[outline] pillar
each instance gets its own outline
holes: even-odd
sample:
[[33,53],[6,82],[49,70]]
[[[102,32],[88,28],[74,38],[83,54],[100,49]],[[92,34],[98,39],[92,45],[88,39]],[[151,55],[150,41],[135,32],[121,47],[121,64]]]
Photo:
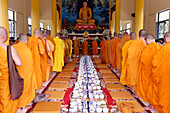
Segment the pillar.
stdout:
[[111,0],[109,0],[109,28],[111,32],[111,36],[113,36],[113,14],[111,12],[112,5]]
[[135,33],[138,34],[139,32],[139,30],[143,29],[144,17],[144,0],[136,0],[135,3],[136,1],[135,6]]
[[[9,29],[8,18],[8,0],[0,0],[0,26],[1,26],[7,29],[8,34],[9,33]],[[7,44],[9,44],[9,37],[6,43]]]
[[58,28],[59,26],[58,30],[60,31],[62,28],[62,0],[60,0],[60,14],[59,12],[60,16],[59,21],[59,25]]
[[115,18],[115,31],[118,35],[120,32],[120,18],[121,10],[120,12],[121,8],[121,0],[116,0],[116,5]]
[[51,32],[51,36],[54,38],[57,32],[57,4],[56,0],[52,0],[52,21]]
[[40,29],[40,1],[38,0],[31,0],[31,12],[32,26],[32,34],[33,36],[33,31],[36,29]]

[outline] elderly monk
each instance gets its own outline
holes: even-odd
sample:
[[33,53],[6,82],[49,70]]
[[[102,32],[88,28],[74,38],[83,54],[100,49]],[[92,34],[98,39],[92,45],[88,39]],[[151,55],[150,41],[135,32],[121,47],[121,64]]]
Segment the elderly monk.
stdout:
[[95,20],[92,19],[92,13],[91,8],[87,7],[87,2],[83,2],[83,7],[80,9],[79,14],[79,19],[77,19],[77,20],[78,25],[80,23],[93,23],[94,25],[95,21]]
[[119,42],[122,37],[122,35],[120,33],[118,36],[118,39],[115,40],[112,46],[112,57],[113,55],[112,65],[115,69],[116,67],[116,62],[117,58],[116,60],[117,54],[116,52],[117,46]]
[[120,81],[123,85],[127,84],[126,81],[127,69],[126,71],[127,67],[127,55],[128,49],[133,40],[136,40],[136,33],[135,32],[131,32],[130,35],[130,39],[132,40],[127,41],[124,45],[122,49],[122,61],[123,59],[122,64],[122,68],[121,72]]
[[110,37],[107,37],[107,40],[105,42],[105,62],[108,63],[109,63],[109,59],[108,50],[108,45],[110,41]]
[[28,42],[28,46],[30,49],[32,53],[33,60],[33,64],[35,75],[37,87],[41,87],[42,85],[42,75],[40,63],[40,55],[39,46],[39,42],[38,38],[40,37],[41,33],[39,29],[35,29],[34,32],[34,36],[30,37]]
[[143,29],[139,31],[139,38],[138,40],[134,40],[130,45],[128,49],[127,55],[128,53],[127,60],[127,74],[126,78],[127,80],[127,84],[125,85],[129,85],[133,90],[136,90],[136,86],[138,82],[139,74],[141,69],[141,65],[140,58],[141,60],[141,55],[145,46],[146,46],[145,43],[146,43],[145,40],[146,34],[147,32]]
[[33,59],[31,51],[27,46],[28,42],[28,38],[27,35],[23,34],[20,37],[20,42],[17,44],[13,46],[16,50],[20,58],[22,63],[21,66],[17,66],[18,71],[20,75],[24,80],[24,88],[21,96],[18,101],[18,106],[19,108],[23,108],[27,106],[27,105],[31,103],[35,96],[35,90],[37,85],[36,84],[35,74],[33,66]]
[[[8,39],[8,35],[7,30],[3,27],[0,26],[0,113],[15,113],[17,112],[17,108],[18,100],[15,100],[13,101],[10,93],[9,78],[8,61],[7,58],[7,45],[5,43]],[[22,65],[21,64],[21,61],[18,55],[16,50],[12,47],[11,46],[12,57],[14,61],[14,63],[18,66]]]
[[82,45],[82,50],[84,55],[88,55],[88,47],[89,45],[87,41],[85,39]]
[[42,31],[41,32],[41,36],[39,38],[39,44],[40,58],[40,63],[42,75],[42,81],[44,82],[48,81],[49,77],[49,72],[47,75],[48,60],[48,52],[50,52],[50,48],[49,44],[47,40],[47,34]]
[[93,40],[92,43],[92,53],[93,55],[97,55],[98,53],[98,45],[96,40]]
[[80,44],[80,40],[76,37],[76,39],[74,41],[74,53],[75,55],[79,55]]
[[111,39],[108,44],[108,53],[109,59],[109,63],[112,64],[113,60],[113,52],[112,54],[113,50],[112,52],[112,46],[114,42],[117,38],[117,33],[114,33],[114,37],[112,38]]
[[153,67],[152,71],[151,82],[149,86],[148,91],[147,98],[148,96],[149,101],[156,109],[155,111],[159,113],[170,113],[170,86],[170,72],[169,67],[170,61],[169,57],[170,49],[170,32],[169,32],[165,34],[165,40],[166,44],[162,46],[160,50],[158,52],[154,57],[153,62],[152,60]]
[[55,44],[54,58],[54,62],[53,71],[57,72],[61,72],[62,70],[63,65],[64,67],[64,48],[65,46],[63,40],[58,37],[60,36],[57,36],[54,38]]
[[[143,101],[148,102],[149,102],[149,98],[148,100],[147,95],[150,91],[148,89],[149,84],[151,83],[152,77],[152,71],[153,67],[152,62],[155,55],[159,50],[161,47],[161,45],[160,45],[156,43],[155,44],[155,40],[154,36],[149,34],[148,36],[147,34],[146,40],[147,46],[145,47],[141,56],[141,70],[139,76],[139,80],[138,80],[136,92],[137,94]],[[147,107],[145,108],[147,109],[151,107],[149,106]]]

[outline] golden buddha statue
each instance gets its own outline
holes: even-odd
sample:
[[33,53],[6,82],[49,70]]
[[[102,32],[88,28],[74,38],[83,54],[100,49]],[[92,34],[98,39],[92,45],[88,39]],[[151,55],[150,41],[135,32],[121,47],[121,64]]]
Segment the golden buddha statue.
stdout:
[[79,14],[79,20],[78,18],[76,22],[79,23],[90,23],[94,24],[95,22],[94,18],[93,20],[92,17],[92,13],[91,8],[87,7],[87,2],[83,2],[83,7],[80,9]]

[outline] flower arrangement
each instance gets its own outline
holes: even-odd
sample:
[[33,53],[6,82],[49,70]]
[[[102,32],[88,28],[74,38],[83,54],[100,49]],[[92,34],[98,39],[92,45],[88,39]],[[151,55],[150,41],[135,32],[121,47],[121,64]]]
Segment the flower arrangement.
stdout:
[[106,29],[105,28],[102,34],[103,37],[109,37],[110,33],[110,30]]
[[62,29],[60,32],[63,37],[67,37],[68,35],[68,31],[66,29]]

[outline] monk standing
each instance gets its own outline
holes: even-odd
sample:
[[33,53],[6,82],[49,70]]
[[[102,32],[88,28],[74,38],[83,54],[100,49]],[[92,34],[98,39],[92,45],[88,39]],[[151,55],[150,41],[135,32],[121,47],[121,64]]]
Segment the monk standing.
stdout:
[[113,55],[112,46],[114,42],[117,38],[117,33],[114,33],[114,37],[112,37],[108,44],[108,53],[109,59],[109,63],[112,64],[113,60]]
[[36,84],[35,74],[33,66],[33,59],[31,51],[27,46],[28,42],[28,38],[27,35],[23,34],[20,37],[20,42],[13,46],[16,50],[20,58],[22,63],[21,66],[17,66],[18,71],[20,75],[24,80],[24,87],[23,92],[21,96],[18,101],[18,106],[19,108],[23,108],[27,106],[27,105],[31,103],[35,96],[35,90],[37,85]]
[[139,38],[138,40],[134,40],[130,45],[128,49],[127,64],[127,75],[126,80],[127,78],[127,84],[134,90],[136,90],[137,82],[138,84],[139,73],[141,69],[141,65],[140,58],[141,60],[141,55],[145,46],[146,46],[145,41],[146,34],[147,32],[143,29],[139,31]]
[[[3,27],[0,26],[0,112],[3,113],[15,113],[17,112],[17,108],[18,100],[14,100],[13,102],[10,92],[9,81],[9,72],[8,68],[7,53],[7,45],[5,43],[8,39],[8,37],[7,30]],[[22,65],[21,64],[21,61],[18,55],[16,50],[12,47],[11,46],[12,57],[14,61],[14,63],[18,66]]]
[[170,32],[169,32],[165,34],[165,40],[166,44],[162,46],[160,50],[158,52],[154,57],[152,64],[153,64],[152,74],[151,79],[152,77],[151,82],[149,86],[148,98],[150,102],[156,109],[156,113],[159,111],[159,112],[164,113],[170,113],[170,86],[170,71],[169,67],[170,61],[169,57],[170,55]]
[[34,32],[34,36],[30,37],[28,42],[28,46],[30,49],[32,53],[33,60],[33,64],[35,75],[37,87],[41,87],[42,85],[42,74],[40,64],[40,55],[39,46],[39,42],[38,38],[39,38],[41,34],[39,29],[35,29]]
[[39,38],[39,44],[40,58],[40,63],[42,75],[42,81],[44,82],[48,81],[49,77],[49,72],[47,75],[48,60],[48,52],[50,52],[50,49],[49,44],[47,40],[47,34],[42,31],[41,32],[41,36]]
[[120,81],[123,85],[127,84],[126,80],[127,72],[127,59],[128,53],[127,55],[128,49],[131,43],[135,40],[136,40],[136,33],[135,32],[131,32],[130,35],[130,39],[132,40],[127,41],[124,45],[122,49],[122,61],[123,59],[122,63],[122,67]]
[[93,55],[97,55],[98,53],[98,45],[96,40],[92,41],[92,53]]
[[105,39],[103,37],[100,44],[100,49],[101,47],[100,51],[101,55],[101,60],[104,60],[104,54],[103,56],[104,47],[104,43]]
[[88,55],[88,47],[89,45],[87,41],[85,39],[82,45],[82,50],[84,55]]
[[112,65],[115,69],[116,67],[116,53],[117,45],[122,37],[121,33],[120,35],[119,33],[118,37],[114,42],[112,46],[112,57],[113,55]]
[[105,55],[105,62],[108,63],[109,63],[109,59],[108,50],[108,45],[110,41],[110,37],[105,38],[107,39],[105,42],[105,52],[106,50]]
[[74,41],[74,54],[78,56],[79,54],[80,45],[80,41],[77,37]]
[[64,46],[65,48],[63,40],[58,37],[60,36],[56,36],[56,38],[54,38],[55,43],[56,47],[55,45],[54,58],[54,62],[53,71],[57,72],[61,72],[62,70],[63,65],[64,67]]

